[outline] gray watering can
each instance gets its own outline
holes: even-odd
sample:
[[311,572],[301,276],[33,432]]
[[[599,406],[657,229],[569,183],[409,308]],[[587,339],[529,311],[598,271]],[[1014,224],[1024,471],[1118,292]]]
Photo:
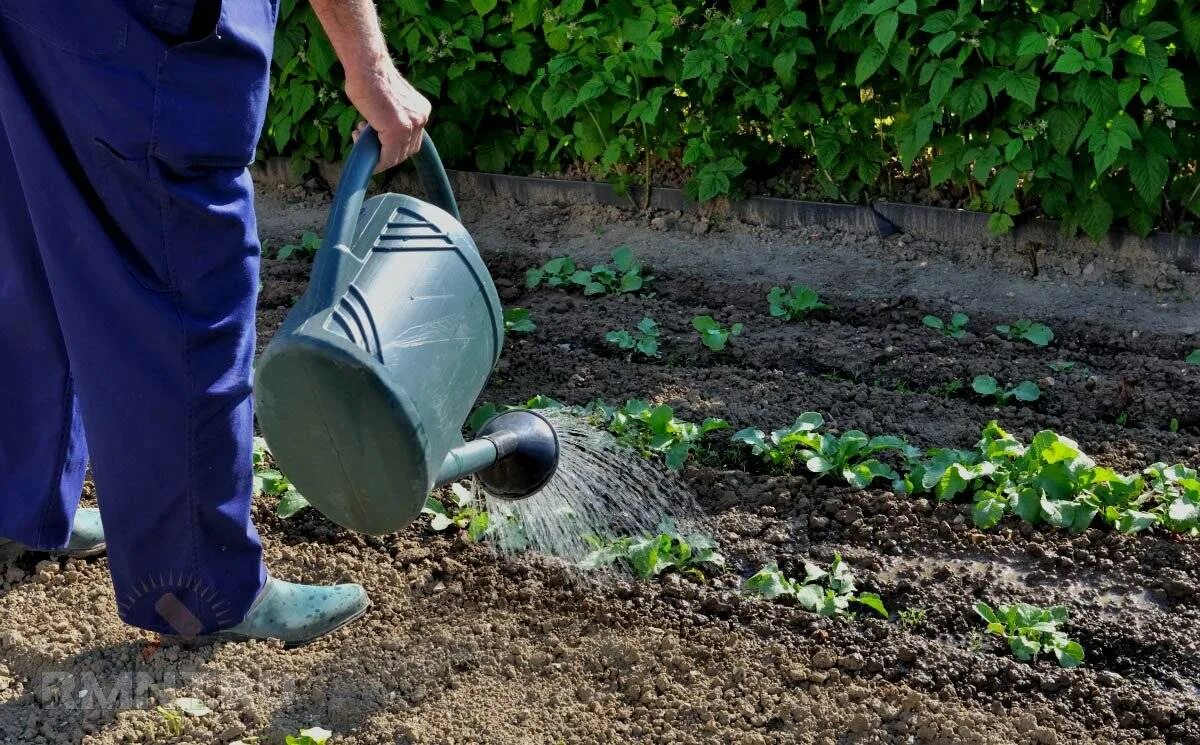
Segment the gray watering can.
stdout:
[[421,184],[434,205],[406,195],[384,194],[363,200],[381,153],[377,135],[366,127],[346,160],[308,288],[256,364],[255,391],[258,422],[279,466],[308,501],[331,520],[352,530],[379,535],[397,531],[417,517],[431,488],[477,473],[488,493],[513,500],[533,495],[545,485],[557,467],[559,448],[556,431],[542,416],[515,409],[491,418],[468,444],[461,435],[462,426],[500,355],[504,334],[503,310],[492,279],[461,219],[446,173],[428,134],[414,160]]

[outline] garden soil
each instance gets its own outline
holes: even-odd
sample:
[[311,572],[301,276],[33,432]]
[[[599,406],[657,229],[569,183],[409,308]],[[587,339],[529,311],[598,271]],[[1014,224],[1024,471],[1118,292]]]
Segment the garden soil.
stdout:
[[[333,730],[335,743],[1200,743],[1200,543],[1160,533],[1127,537],[1097,528],[1076,537],[1011,522],[981,533],[962,506],[897,495],[880,487],[857,492],[825,482],[699,462],[679,474],[729,561],[729,572],[705,584],[677,574],[647,583],[616,575],[581,578],[547,556],[498,556],[461,536],[434,534],[425,522],[383,538],[352,535],[310,511],[284,522],[266,499],[254,506],[270,566],[279,577],[302,582],[359,581],[368,587],[375,605],[363,620],[307,647],[287,652],[274,643],[173,646],[118,623],[104,559],[74,561],[24,554],[0,563],[0,740],[4,743],[277,743],[304,726]],[[1200,462],[1200,370],[1182,361],[1200,342],[1200,306],[1192,294],[1196,279],[1143,260],[1085,263],[1047,251],[1037,276],[987,249],[805,231],[776,231],[685,215],[637,215],[610,208],[523,205],[467,197],[463,210],[507,304],[531,308],[537,331],[512,338],[483,400],[515,403],[540,393],[570,404],[638,397],[673,405],[681,418],[724,417],[734,426],[783,427],[805,410],[823,411],[832,428],[902,435],[921,446],[971,446],[991,418],[1025,439],[1044,427],[1074,438],[1102,464],[1133,471],[1156,461]],[[738,593],[741,580],[770,561],[795,574],[806,560],[829,562],[836,551],[891,610],[922,609],[906,623],[870,617],[835,621]],[[1070,634],[1088,650],[1084,667],[1016,662],[971,611],[977,600],[1067,605]],[[524,270],[562,253],[588,264],[629,245],[656,275],[653,296],[591,298],[523,287]],[[321,226],[329,198],[312,190],[269,190],[260,197],[261,230],[270,252]],[[305,285],[309,262],[264,262],[259,343],[265,344]],[[801,323],[783,323],[766,313],[766,290],[795,282],[811,285],[834,308]],[[663,360],[633,362],[601,341],[605,331],[630,327],[649,314],[664,327]],[[1045,392],[1037,403],[996,408],[952,384],[986,372],[1008,383],[1034,379]],[[689,324],[696,313],[747,326],[722,355],[703,350]],[[999,337],[991,328],[1021,317],[1050,324],[1057,339],[1045,350]],[[923,314],[969,313],[971,334],[957,343],[921,325]],[[211,711],[174,722],[155,707],[182,697],[199,698]]]

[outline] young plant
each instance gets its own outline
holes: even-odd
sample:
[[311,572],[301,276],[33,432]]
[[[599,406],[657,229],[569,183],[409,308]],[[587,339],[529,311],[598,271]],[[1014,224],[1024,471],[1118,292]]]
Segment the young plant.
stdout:
[[532,320],[530,310],[518,307],[506,308],[504,314],[504,325],[506,333],[530,333],[536,330],[536,325]]
[[1005,639],[1015,657],[1023,661],[1033,661],[1044,652],[1053,654],[1062,668],[1073,668],[1083,663],[1085,650],[1078,642],[1070,640],[1065,632],[1059,630],[1060,626],[1068,622],[1068,611],[1062,606],[1043,608],[1023,603],[1001,605],[996,611],[983,601],[974,605],[975,612],[987,623],[987,631]]
[[448,505],[433,496],[428,496],[420,513],[430,515],[430,526],[434,531],[441,532],[451,529],[465,529],[471,540],[477,542],[483,539],[489,529],[489,516],[487,510],[479,504],[471,490],[459,483],[455,483],[451,485],[451,500]]
[[1004,404],[1013,399],[1024,402],[1032,402],[1038,400],[1041,395],[1041,390],[1036,384],[1028,380],[1024,381],[1009,389],[1003,389],[995,377],[988,375],[979,375],[972,380],[972,389],[981,396],[994,398],[997,404]]
[[927,610],[920,608],[906,608],[898,612],[898,618],[903,625],[910,627],[914,627],[919,625],[925,621],[927,616]]
[[574,261],[567,257],[552,259],[540,268],[530,269],[526,275],[526,286],[530,289],[535,289],[543,283],[550,287],[565,289],[574,286],[581,287],[586,295],[633,293],[645,289],[654,277],[644,273],[644,267],[635,259],[632,249],[622,247],[613,252],[611,264],[596,264],[590,270],[576,268]]
[[256,436],[253,441],[253,491],[268,496],[278,497],[277,514],[286,520],[309,506],[309,502],[301,495],[291,483],[275,466],[268,446],[264,438]]
[[558,401],[542,394],[538,394],[522,404],[514,405],[498,405],[490,402],[479,405],[472,413],[467,421],[467,429],[472,432],[476,432],[490,419],[497,414],[510,410],[519,408],[528,409],[562,409],[566,408]]
[[773,287],[769,292],[767,297],[771,316],[792,321],[802,320],[811,313],[821,310],[828,310],[831,306],[821,302],[818,294],[810,288],[800,285],[795,285],[789,291],[779,287]]
[[615,345],[621,349],[637,353],[650,358],[660,358],[659,339],[661,335],[661,330],[655,321],[648,317],[644,317],[633,332],[622,330],[609,331],[604,337],[607,342]]
[[769,436],[761,430],[748,428],[733,434],[733,441],[748,445],[753,453],[763,459],[776,470],[790,470],[798,463],[802,463],[809,472],[823,476],[834,472],[855,488],[865,488],[877,478],[899,479],[897,471],[874,456],[891,451],[899,452],[906,458],[919,454],[901,438],[892,436],[869,437],[859,430],[846,431],[841,436],[818,432],[825,422],[818,412],[804,412],[790,427],[774,431]]
[[925,315],[922,319],[922,323],[926,326],[936,330],[948,337],[959,340],[963,339],[966,334],[966,328],[969,318],[966,314],[959,312],[952,315],[947,321],[932,315]]
[[332,736],[332,732],[319,727],[310,728],[301,730],[297,736],[289,735],[285,737],[285,745],[325,745]]
[[1011,340],[1024,340],[1039,347],[1047,347],[1055,337],[1052,331],[1047,325],[1033,322],[1027,319],[1023,319],[1010,324],[1002,324],[995,327],[997,332]]
[[579,563],[582,568],[593,570],[607,567],[615,563],[628,567],[641,579],[650,579],[669,569],[693,575],[703,580],[706,576],[705,571],[724,566],[725,560],[712,538],[700,534],[682,535],[671,521],[664,521],[659,527],[659,533],[653,536],[627,537],[612,539],[589,536],[587,540],[592,549]]
[[692,324],[699,334],[702,344],[714,352],[720,352],[724,350],[732,337],[740,335],[744,328],[743,324],[735,323],[730,327],[723,327],[712,316],[704,315],[694,317]]
[[304,256],[314,256],[320,246],[321,239],[316,233],[310,232],[305,232],[302,236],[300,244],[286,244],[279,249],[275,257],[278,260],[287,260]]
[[1200,476],[1195,469],[1179,464],[1170,467],[1164,463],[1155,463],[1143,471],[1150,483],[1150,492],[1157,504],[1149,511],[1154,517],[1155,521],[1176,532],[1194,536],[1200,535]]
[[1200,348],[1199,348],[1192,351],[1185,359],[1185,363],[1192,365],[1200,365]]
[[828,617],[842,616],[846,614],[851,603],[862,605],[871,609],[886,619],[890,616],[878,594],[856,592],[854,575],[837,553],[828,571],[806,561],[804,580],[791,580],[774,564],[764,567],[744,582],[744,589],[765,598],[792,597],[803,609]]
[[668,468],[675,470],[681,468],[688,458],[701,447],[703,436],[711,432],[728,428],[729,424],[724,419],[708,418],[698,425],[694,423],[676,419],[672,408],[666,405],[652,406],[641,400],[631,400],[619,409],[607,406],[600,402],[593,404],[591,417],[594,423],[602,425],[617,437],[619,441],[637,450],[644,455],[655,453],[661,454]]

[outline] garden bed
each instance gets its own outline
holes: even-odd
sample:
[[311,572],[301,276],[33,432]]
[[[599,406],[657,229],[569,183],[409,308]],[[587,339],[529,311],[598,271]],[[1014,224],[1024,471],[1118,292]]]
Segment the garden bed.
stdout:
[[[501,558],[462,535],[434,534],[424,521],[397,535],[380,538],[351,535],[310,511],[282,521],[265,498],[255,508],[273,572],[293,581],[363,581],[376,605],[364,620],[310,647],[287,653],[272,643],[162,650],[117,622],[104,562],[12,562],[0,576],[0,736],[3,742],[223,742],[260,734],[270,743],[313,723],[335,731],[337,743],[471,743],[1200,742],[1200,548],[1195,539],[1154,531],[1130,537],[1099,527],[1077,536],[1008,519],[987,532],[973,526],[969,506],[898,494],[880,482],[862,492],[805,474],[776,474],[734,457],[693,459],[680,473],[728,561],[728,572],[702,583],[678,574],[644,582],[623,576],[579,577],[535,555]],[[1200,305],[1191,298],[1114,285],[1114,277],[1024,277],[1002,270],[968,247],[953,256],[909,240],[659,220],[655,228],[614,208],[524,206],[493,200],[466,200],[464,211],[507,305],[529,308],[537,330],[512,337],[483,400],[514,404],[540,393],[572,405],[639,398],[672,405],[682,419],[725,418],[735,429],[784,427],[805,411],[821,411],[832,430],[901,435],[918,447],[971,447],[992,418],[1025,441],[1042,428],[1073,438],[1102,465],[1133,472],[1155,462],[1200,462],[1200,368],[1183,364],[1200,331]],[[750,597],[741,580],[772,561],[794,575],[807,559],[827,565],[837,551],[853,567],[861,588],[879,593],[893,618],[826,619],[788,603]],[[1049,656],[1033,664],[1017,661],[971,610],[979,600],[1067,606],[1069,634],[1087,649],[1082,667],[1061,670]],[[625,244],[653,269],[655,294],[597,297],[523,287],[526,269],[567,253],[586,266],[603,259]],[[321,226],[325,196],[279,191],[262,200],[261,229],[271,251]],[[260,308],[260,345],[267,341],[306,282],[308,260],[266,261]],[[46,675],[64,673],[111,687],[132,670],[151,684],[135,699],[107,709],[71,707],[79,688],[45,686]],[[767,289],[798,282],[814,287],[833,309],[790,324],[768,315]],[[663,328],[661,360],[633,361],[602,339],[606,330],[631,329],[647,314]],[[996,406],[971,393],[970,380],[980,374],[1037,382],[1043,394],[1036,402]],[[202,698],[213,713],[185,720],[184,735],[168,739],[151,699],[184,695]],[[702,348],[690,322],[702,313],[747,327],[722,354]],[[1028,317],[1052,327],[1056,340],[1046,349],[1000,337],[992,327]],[[970,314],[967,337],[956,342],[921,324],[924,315]],[[714,448],[728,448],[728,431],[708,436]]]

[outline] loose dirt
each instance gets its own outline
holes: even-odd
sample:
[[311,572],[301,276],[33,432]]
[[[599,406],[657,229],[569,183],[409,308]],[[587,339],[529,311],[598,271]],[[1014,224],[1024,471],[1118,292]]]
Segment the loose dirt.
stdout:
[[[287,652],[274,643],[168,647],[118,622],[104,559],[79,562],[24,555],[0,563],[0,741],[7,743],[224,743],[257,736],[269,744],[316,723],[335,732],[337,743],[1200,743],[1200,551],[1196,540],[1092,530],[1076,537],[1009,522],[982,534],[962,507],[895,495],[881,487],[858,492],[821,482],[698,463],[680,474],[730,561],[730,572],[705,585],[677,575],[646,583],[615,575],[582,579],[537,554],[501,557],[460,537],[433,534],[423,522],[385,539],[352,535],[310,511],[283,522],[264,499],[254,509],[273,573],[302,582],[359,581],[376,602],[366,619],[309,647]],[[531,308],[538,330],[512,340],[483,400],[514,403],[541,392],[569,404],[640,397],[671,404],[683,418],[724,417],[735,426],[781,427],[805,409],[824,412],[833,427],[903,435],[920,445],[970,446],[990,418],[1025,438],[1045,427],[1073,437],[1101,463],[1130,471],[1158,460],[1200,462],[1200,370],[1181,361],[1200,341],[1200,305],[1184,291],[1196,278],[1176,275],[1169,292],[1154,291],[1110,273],[1043,270],[1036,280],[973,249],[807,231],[775,231],[675,215],[635,216],[612,209],[517,205],[468,197],[463,210],[507,304]],[[805,559],[827,562],[837,550],[892,610],[924,609],[913,625],[873,618],[831,621],[736,592],[742,578],[770,560],[793,573]],[[1063,671],[1051,662],[1020,663],[983,630],[970,608],[978,600],[1068,605],[1071,634],[1088,649],[1084,667]],[[524,270],[556,254],[601,261],[618,245],[630,245],[657,275],[655,297],[592,298],[522,288]],[[274,190],[261,196],[261,231],[271,251],[321,227],[327,196]],[[308,261],[266,262],[260,305],[260,345],[266,343],[306,284]],[[815,287],[835,309],[795,325],[769,318],[763,299],[769,286],[793,282]],[[1044,397],[1033,405],[994,407],[946,384],[985,372],[1006,381],[1038,380]],[[647,314],[664,327],[663,360],[634,363],[601,342],[604,331],[632,327]],[[689,321],[698,312],[748,326],[725,355],[700,348]],[[1050,324],[1058,338],[1047,350],[1004,340],[987,329],[1020,317]],[[972,334],[956,344],[920,325],[922,314],[970,313]],[[181,696],[200,698],[212,713],[185,718],[178,737],[155,707]]]

